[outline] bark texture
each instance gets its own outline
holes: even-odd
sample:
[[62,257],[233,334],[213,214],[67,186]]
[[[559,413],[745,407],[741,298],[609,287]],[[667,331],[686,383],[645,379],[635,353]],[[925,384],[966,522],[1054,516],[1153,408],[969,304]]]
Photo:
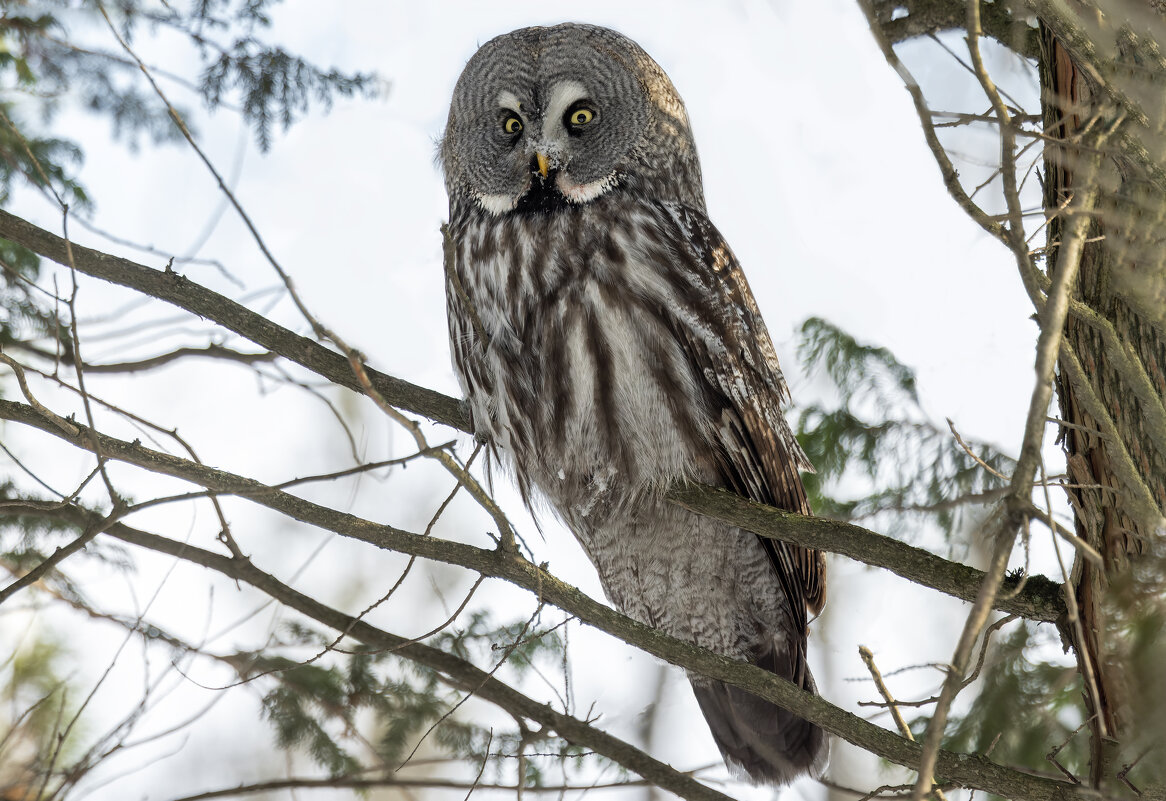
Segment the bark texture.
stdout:
[[[1070,580],[1077,597],[1079,624],[1068,619],[1061,630],[1078,655],[1092,737],[1091,784],[1096,787],[1115,787],[1138,756],[1130,746],[1142,736],[1135,711],[1141,703],[1135,655],[1138,623],[1152,610],[1144,608],[1147,594],[1158,595],[1145,581],[1161,572],[1147,564],[1161,545],[1160,515],[1166,508],[1166,439],[1160,430],[1166,386],[1166,328],[1157,289],[1163,273],[1162,217],[1166,216],[1166,191],[1154,173],[1161,160],[1162,101],[1138,90],[1163,68],[1155,49],[1127,28],[1097,26],[1068,32],[1065,19],[1041,22],[1040,68],[1044,126],[1054,141],[1045,150],[1044,204],[1049,215],[1047,263],[1052,272],[1066,219],[1058,213],[1080,187],[1092,132],[1109,125],[1119,132],[1112,150],[1103,154],[1096,179],[1103,188],[1076,282],[1077,305],[1067,320],[1057,386],[1062,426],[1060,439],[1066,453],[1077,534],[1103,555],[1100,567],[1077,555]],[[1082,31],[1095,43],[1114,42],[1111,52],[1095,46],[1089,59],[1079,46]]]

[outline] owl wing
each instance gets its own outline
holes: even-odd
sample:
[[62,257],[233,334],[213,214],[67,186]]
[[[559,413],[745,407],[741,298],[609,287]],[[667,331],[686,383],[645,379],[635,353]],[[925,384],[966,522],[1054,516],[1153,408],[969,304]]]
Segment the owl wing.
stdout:
[[[715,331],[700,325],[678,325],[676,333],[695,367],[704,375],[713,404],[722,406],[716,460],[725,486],[752,500],[802,514],[811,514],[799,470],[813,470],[781,411],[781,404],[790,398],[773,345],[739,263],[720,234],[703,212],[672,204],[661,204],[677,229],[673,238],[681,261],[696,261],[694,273],[704,285],[689,296],[701,305],[697,317],[715,324]],[[807,607],[817,614],[825,601],[825,561],[822,552],[773,539],[761,538],[790,603],[798,630],[805,631]]]

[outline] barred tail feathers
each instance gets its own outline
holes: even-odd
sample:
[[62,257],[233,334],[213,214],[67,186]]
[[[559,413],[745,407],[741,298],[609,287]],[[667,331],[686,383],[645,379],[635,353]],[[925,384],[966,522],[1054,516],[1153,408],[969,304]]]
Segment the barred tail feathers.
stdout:
[[[787,785],[804,774],[820,775],[828,761],[829,741],[825,731],[794,714],[739,688],[720,682],[701,679],[692,683],[696,699],[727,765],[755,784]],[[785,676],[816,695],[816,685],[807,666],[800,660],[796,676]],[[779,675],[771,655],[753,662]]]

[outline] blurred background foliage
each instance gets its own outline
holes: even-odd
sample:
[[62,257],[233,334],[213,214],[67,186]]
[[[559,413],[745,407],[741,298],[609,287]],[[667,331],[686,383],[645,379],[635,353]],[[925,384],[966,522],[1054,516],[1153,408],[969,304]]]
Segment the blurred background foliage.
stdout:
[[[271,686],[262,699],[264,714],[274,728],[280,747],[301,749],[332,776],[360,776],[371,768],[393,773],[411,762],[424,742],[429,748],[425,756],[482,766],[482,775],[487,781],[512,779],[505,770],[523,760],[525,785],[539,787],[550,768],[572,771],[581,750],[548,733],[533,733],[526,729],[494,730],[456,713],[465,701],[465,693],[450,687],[433,670],[387,651],[369,651],[358,644],[346,644],[338,654],[334,635],[291,623],[285,629],[284,647],[311,650],[328,658],[316,662],[277,657],[262,653],[232,655],[243,676],[260,676]],[[484,610],[469,613],[467,620],[438,632],[426,642],[476,664],[500,664],[500,656],[506,658],[506,674],[520,681],[532,670],[554,671],[562,662],[565,646],[556,630],[532,630],[528,620],[498,626]]]
[[[13,191],[22,186],[41,191],[67,210],[64,223],[86,223],[96,201],[76,177],[85,155],[78,143],[58,135],[55,124],[62,110],[79,110],[110,125],[112,137],[131,148],[180,142],[183,134],[126,53],[89,46],[94,31],[105,27],[101,2],[10,0],[0,5],[0,207],[7,207]],[[127,43],[139,36],[170,36],[189,45],[203,63],[195,82],[153,67],[156,72],[195,91],[209,111],[224,109],[243,116],[261,150],[269,148],[275,128],[287,129],[313,106],[328,109],[336,96],[376,96],[385,86],[376,75],[322,69],[262,38],[271,23],[268,0],[201,0],[185,3],[114,0],[103,7]],[[76,689],[70,695],[70,663],[80,659],[43,630],[32,627],[0,666],[0,798],[9,801],[63,796],[103,754],[98,747],[82,750],[78,744],[87,734]],[[431,688],[425,696],[405,682],[394,695],[392,685],[374,683],[369,672],[377,658],[352,655],[346,668],[306,666],[281,670],[263,704],[282,744],[300,745],[334,774],[357,765],[339,742],[352,733],[352,716],[369,705],[386,714],[397,704],[414,729],[427,719],[421,711],[423,698],[435,704],[442,696]],[[56,365],[73,363],[68,314],[38,285],[40,258],[24,247],[0,238],[0,350],[24,351]],[[0,529],[0,566],[14,578],[23,575],[79,533],[73,526],[35,516],[6,517]],[[77,589],[64,568],[48,572],[27,596],[36,604],[58,601],[101,615]],[[125,550],[98,539],[78,556],[128,570],[134,568]],[[166,643],[187,654],[198,652],[138,620],[119,621],[146,640]],[[17,492],[9,476],[0,476],[0,499],[45,499],[40,493]],[[184,106],[174,109],[192,129]],[[55,500],[65,496],[45,485]]]
[[[940,426],[928,417],[921,404],[914,371],[885,348],[859,342],[853,336],[823,319],[809,318],[800,325],[796,346],[803,371],[826,379],[834,402],[798,408],[796,430],[800,443],[818,472],[803,477],[816,514],[851,521],[877,516],[901,529],[912,529],[912,518],[927,517],[950,538],[968,509],[980,508],[997,497],[1014,465],[1014,459],[989,444],[968,438],[962,448],[948,425]],[[843,488],[854,489],[857,484],[858,494],[840,494]]]
[[[194,82],[152,67],[154,71],[195,91],[209,111],[224,109],[239,113],[247,122],[261,151],[270,147],[274,128],[287,129],[314,104],[327,110],[336,96],[376,97],[386,86],[376,75],[323,69],[262,39],[270,25],[272,0],[199,0],[187,3],[122,0],[106,3],[59,0],[8,0],[0,9],[0,205],[6,205],[15,185],[26,184],[51,195],[69,210],[69,217],[84,224],[95,200],[75,176],[84,156],[78,144],[53,132],[53,123],[62,108],[78,109],[110,125],[113,138],[137,149],[145,136],[155,146],[183,140],[181,131],[145,81],[136,63],[126,53],[87,46],[93,31],[105,25],[102,7],[130,44],[139,35],[172,36],[190,46],[201,61],[200,75]],[[0,346],[22,348],[58,355],[67,363],[72,351],[58,312],[32,285],[39,273],[39,257],[19,245],[0,239]],[[190,127],[188,110],[175,106],[175,110]]]
[[[885,348],[861,342],[828,321],[812,318],[801,324],[797,347],[803,371],[825,380],[834,402],[799,408],[796,433],[818,472],[805,477],[817,514],[848,520],[876,519],[876,529],[918,539],[930,536],[966,556],[977,529],[1013,470],[1015,460],[989,443],[963,436],[958,442],[951,427],[933,422],[924,411],[914,370]],[[1049,628],[1013,620],[987,644],[974,700],[950,717],[945,747],[961,752],[990,753],[995,761],[1041,771],[1050,769],[1049,753],[1060,744],[1057,760],[1075,777],[1088,774],[1088,734],[1078,730],[1083,720],[1081,682],[1074,663],[1063,655],[1059,637]],[[920,739],[930,717],[924,713],[907,716]]]

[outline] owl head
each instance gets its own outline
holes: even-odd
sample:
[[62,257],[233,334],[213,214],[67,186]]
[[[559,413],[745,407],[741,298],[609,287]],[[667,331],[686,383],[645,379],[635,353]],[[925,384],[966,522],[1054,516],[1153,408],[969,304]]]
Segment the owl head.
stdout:
[[468,199],[488,214],[553,213],[584,205],[616,191],[648,193],[656,200],[673,201],[703,209],[699,164],[683,102],[665,73],[637,44],[616,31],[596,26],[569,23],[550,27],[528,27],[491,39],[472,56],[456,84],[440,153],[451,204]]

